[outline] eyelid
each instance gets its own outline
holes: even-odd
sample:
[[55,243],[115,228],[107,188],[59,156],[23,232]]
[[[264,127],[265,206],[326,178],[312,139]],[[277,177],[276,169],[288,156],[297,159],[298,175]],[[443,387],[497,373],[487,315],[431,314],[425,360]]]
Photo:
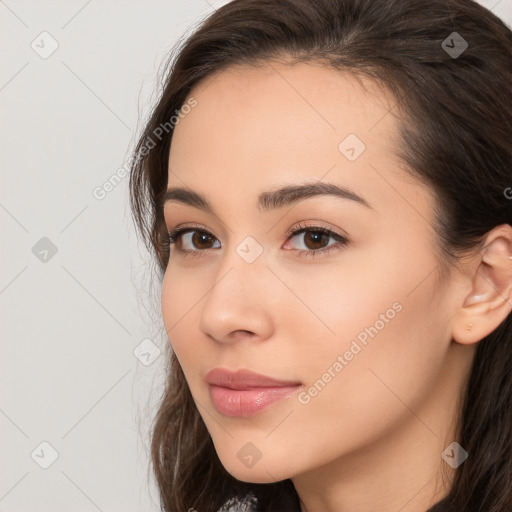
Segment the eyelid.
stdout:
[[[294,225],[288,229],[285,235],[285,240],[294,234],[296,235],[299,231],[307,229],[321,228],[330,231],[334,235],[336,235],[342,238],[348,239],[348,235],[344,232],[338,233],[335,228],[325,225],[321,222],[312,220],[300,221],[298,225]],[[183,229],[195,229],[206,233],[217,239],[211,231],[199,224],[195,223],[187,223],[183,224],[179,224],[175,227],[171,229],[168,228],[168,234],[174,233]],[[307,222],[314,222],[314,224],[304,224]]]
[[[310,220],[306,220],[298,223],[289,228],[285,235],[285,239],[288,239],[291,235],[296,235],[300,232],[308,230],[314,230],[315,228],[323,230],[330,232],[333,236],[341,238],[348,240],[348,236],[345,232],[339,233],[337,232],[337,228],[334,228],[327,225],[320,221]],[[314,224],[305,224],[308,222],[312,222]]]
[[168,228],[168,233],[176,232],[183,229],[196,229],[202,231],[204,231],[210,233],[208,229],[205,228],[201,225],[196,223],[182,223],[184,224],[179,224],[175,227],[171,229]]
[[[195,231],[204,233],[210,236],[216,240],[219,239],[216,237],[207,229],[198,224],[186,224],[184,225],[179,225],[176,227],[168,230],[168,239],[174,238],[179,236],[180,237],[189,232],[194,232]],[[182,252],[193,252],[189,251],[185,250]],[[199,252],[206,252],[204,250]]]
[[[328,255],[332,250],[340,249],[349,244],[349,238],[339,233],[332,228],[315,221],[309,221],[302,221],[292,226],[285,234],[284,241],[285,242],[292,237],[296,237],[305,232],[312,231],[319,231],[323,232],[336,240],[336,244],[329,245],[321,249],[292,249],[288,252],[293,252],[300,256]],[[168,248],[172,243],[176,243],[176,239],[190,232],[198,231],[206,234],[221,243],[220,240],[207,229],[196,223],[179,225],[168,231]],[[203,253],[207,253],[214,248],[200,249],[185,249],[177,248],[177,252],[182,253],[184,257],[199,256]],[[315,224],[306,224],[306,222],[315,222]],[[170,238],[175,238],[172,242]]]

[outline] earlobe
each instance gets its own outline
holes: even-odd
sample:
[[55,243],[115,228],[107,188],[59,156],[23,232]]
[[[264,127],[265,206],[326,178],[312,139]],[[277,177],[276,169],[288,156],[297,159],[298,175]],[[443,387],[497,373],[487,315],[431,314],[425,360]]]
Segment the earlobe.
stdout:
[[477,258],[477,265],[468,276],[471,281],[471,292],[464,297],[463,304],[453,320],[453,329],[452,336],[455,341],[462,344],[471,344],[476,343],[491,333],[502,323],[512,310],[512,227],[506,224],[497,227],[488,233],[485,243]]

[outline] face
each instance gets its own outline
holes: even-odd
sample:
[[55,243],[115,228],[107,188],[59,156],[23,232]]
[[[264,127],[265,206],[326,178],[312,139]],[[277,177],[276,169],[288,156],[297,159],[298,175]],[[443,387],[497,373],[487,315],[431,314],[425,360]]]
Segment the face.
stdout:
[[[398,125],[396,101],[375,84],[365,80],[363,85],[351,75],[309,64],[275,65],[258,68],[239,67],[223,71],[197,86],[191,93],[198,104],[175,126],[170,154],[168,188],[185,188],[205,198],[213,211],[208,211],[177,193],[164,206],[167,229],[186,229],[174,239],[162,289],[162,315],[169,339],[186,377],[190,390],[224,467],[240,481],[268,482],[297,477],[383,442],[412,418],[409,410],[425,411],[434,393],[443,396],[438,384],[450,347],[449,319],[455,305],[448,294],[442,294],[435,281],[436,258],[433,226],[433,196],[430,190],[412,179],[393,155],[392,144]],[[281,382],[273,383],[246,378],[237,384],[228,378],[215,387],[204,380],[215,367],[230,371],[249,370]],[[286,186],[296,188],[294,193],[270,194]],[[443,419],[430,415],[432,429]],[[304,185],[324,186],[307,192]],[[346,193],[333,194],[336,187]]]

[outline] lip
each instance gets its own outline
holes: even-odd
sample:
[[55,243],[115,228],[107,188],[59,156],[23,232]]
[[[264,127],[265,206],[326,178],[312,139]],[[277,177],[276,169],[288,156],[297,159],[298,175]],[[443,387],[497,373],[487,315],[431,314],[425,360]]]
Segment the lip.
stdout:
[[299,389],[304,385],[297,381],[288,381],[280,380],[247,370],[232,371],[220,368],[215,368],[206,374],[204,380],[208,385],[210,398],[217,411],[225,416],[236,417],[247,417],[261,412],[277,402],[293,395]]

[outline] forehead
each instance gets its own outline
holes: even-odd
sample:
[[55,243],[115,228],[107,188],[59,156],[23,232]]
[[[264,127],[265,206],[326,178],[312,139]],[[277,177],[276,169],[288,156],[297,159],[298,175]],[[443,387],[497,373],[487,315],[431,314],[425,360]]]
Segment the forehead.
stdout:
[[402,164],[395,158],[392,145],[399,121],[397,102],[387,90],[371,80],[317,64],[301,63],[292,65],[272,62],[258,67],[236,66],[216,73],[197,85],[190,94],[198,104],[175,127],[170,151],[168,186],[186,186],[205,194],[215,189],[222,195],[221,185],[226,189],[226,194],[234,190],[249,190],[254,195],[277,184],[326,179],[359,190],[374,186],[377,178],[375,165],[383,174],[400,171]]

